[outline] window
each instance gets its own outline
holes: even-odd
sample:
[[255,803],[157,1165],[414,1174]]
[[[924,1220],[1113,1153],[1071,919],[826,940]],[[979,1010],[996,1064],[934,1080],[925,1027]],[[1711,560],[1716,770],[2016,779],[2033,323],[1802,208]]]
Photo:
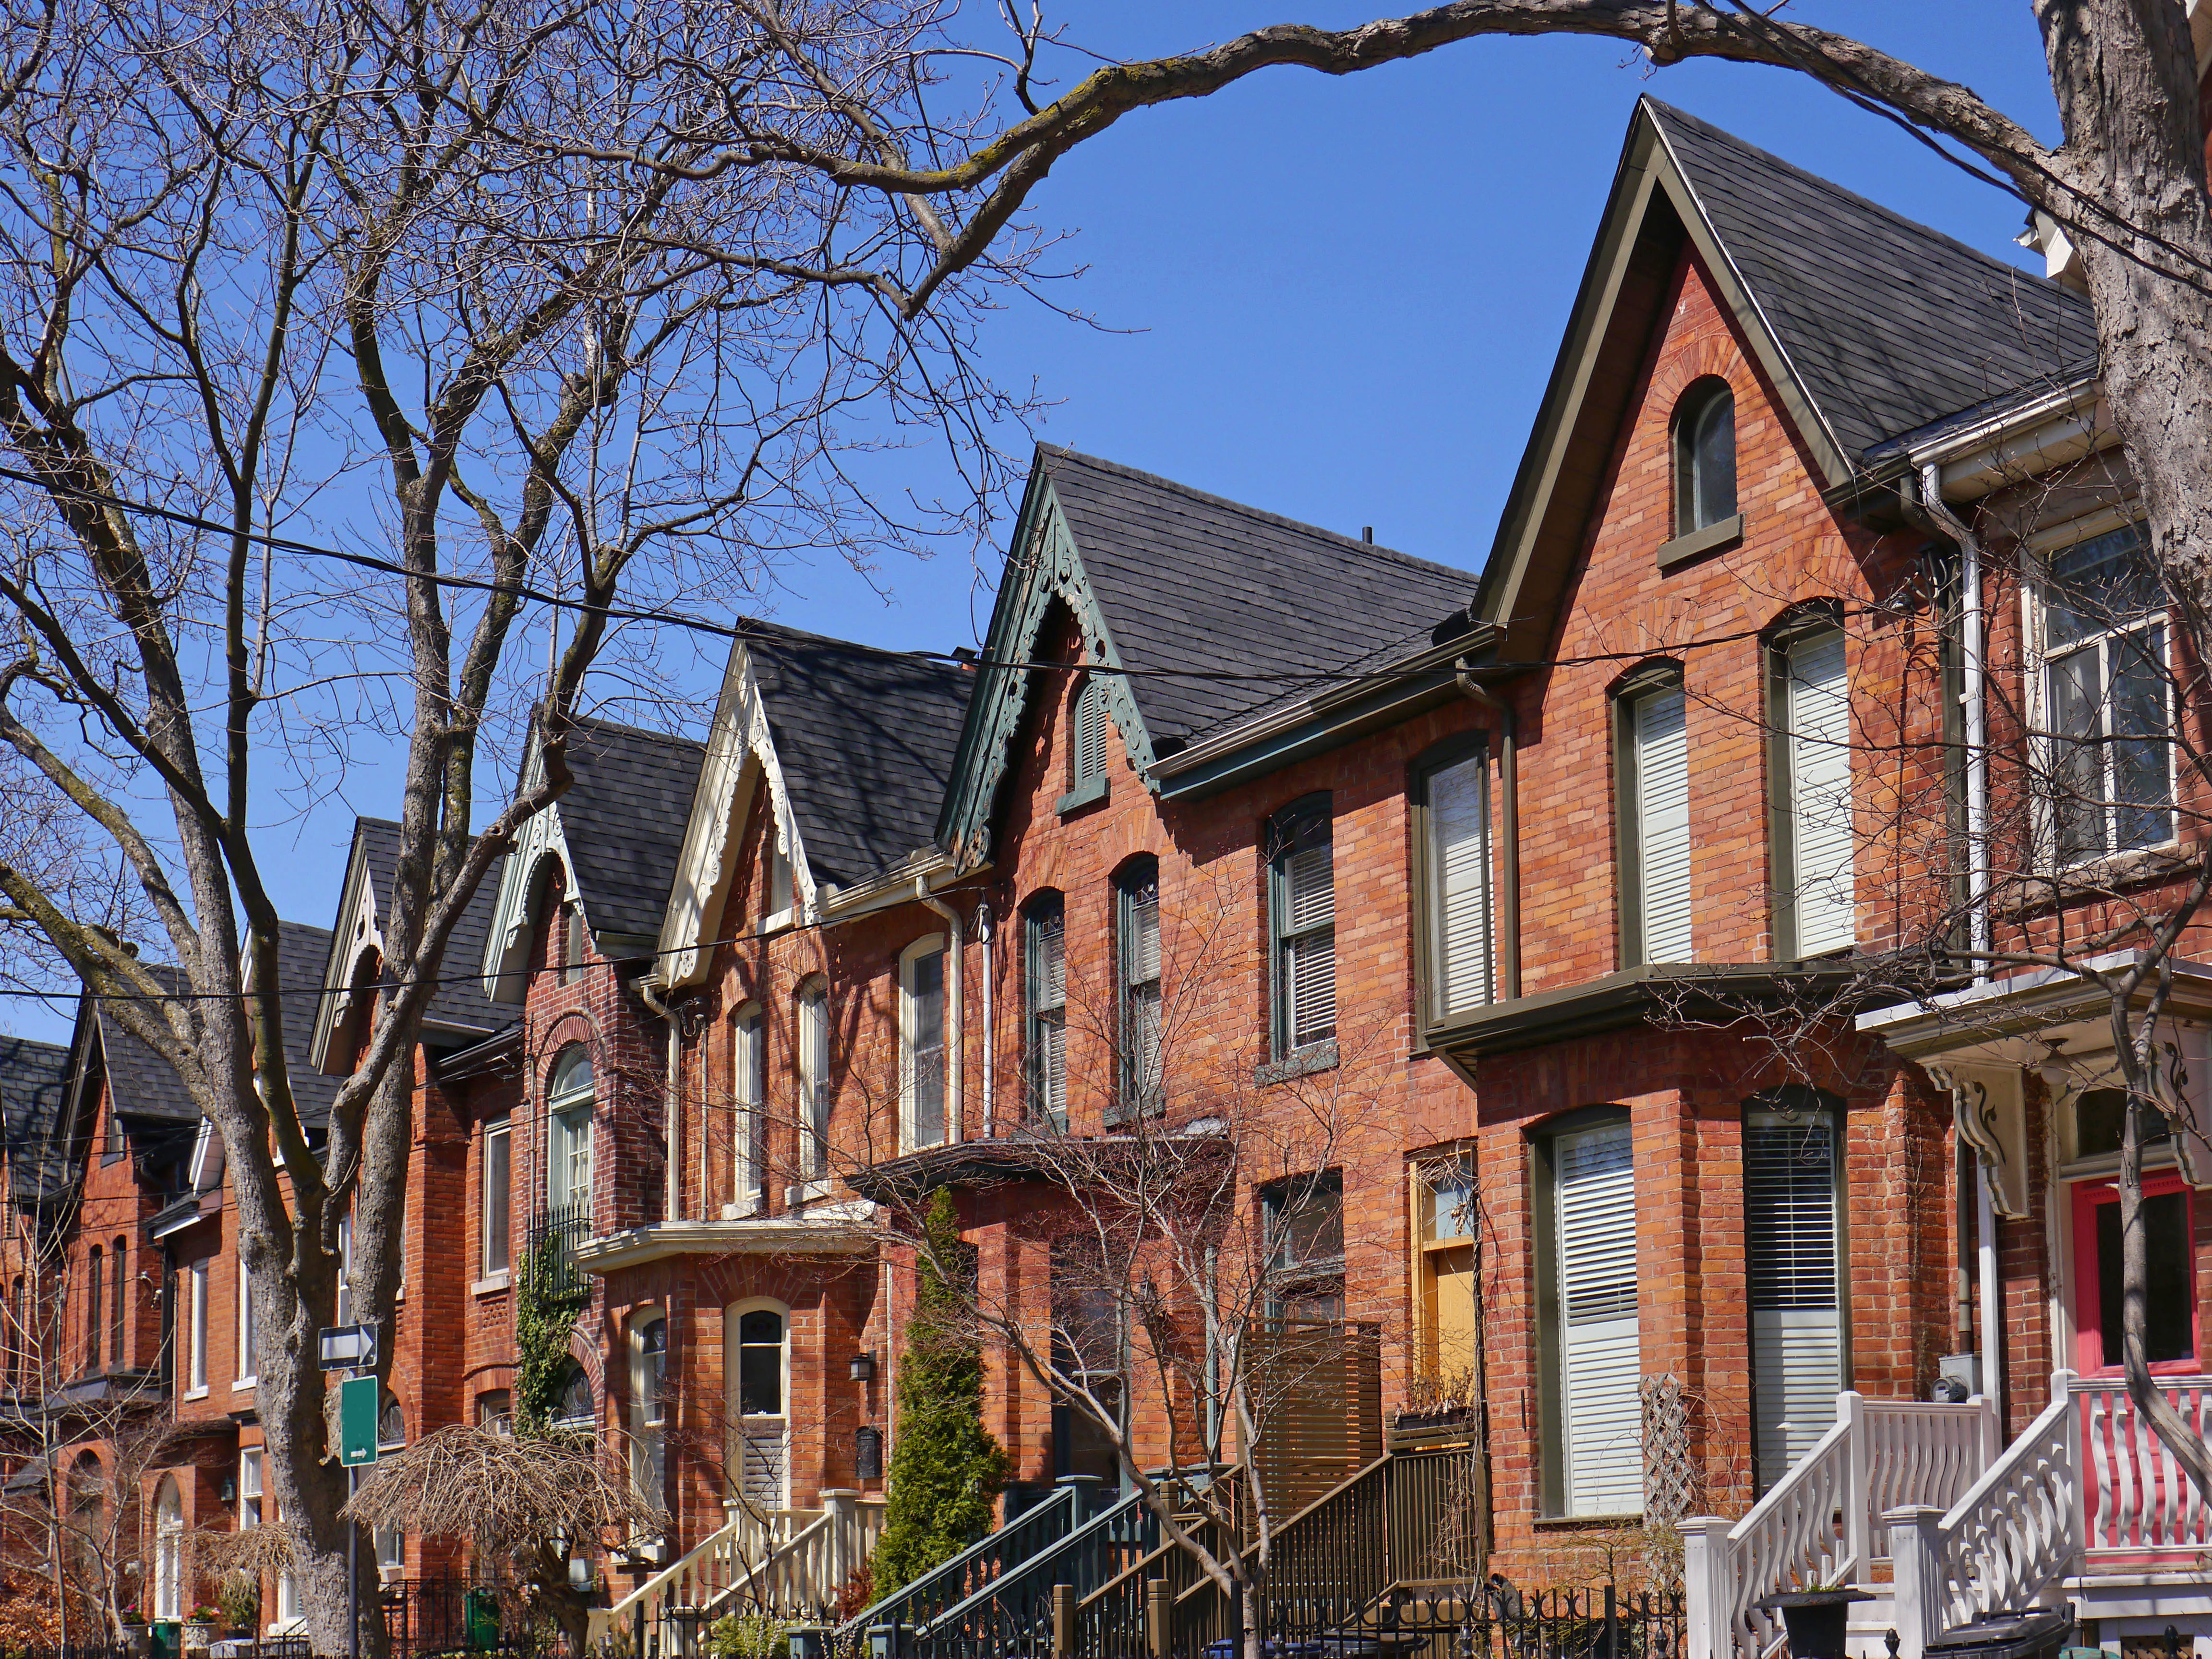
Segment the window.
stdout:
[[105,1157],[111,1160],[120,1157],[126,1148],[123,1121],[111,1102],[106,1122]]
[[737,1438],[728,1460],[739,1496],[768,1507],[781,1507],[786,1493],[787,1464],[787,1419],[786,1414],[787,1318],[781,1307],[741,1303],[726,1310],[724,1335],[730,1413]]
[[1099,1479],[1107,1491],[1121,1486],[1122,1472],[1111,1428],[1127,1429],[1126,1332],[1122,1314],[1122,1287],[1127,1280],[1127,1264],[1106,1262],[1096,1238],[1063,1237],[1052,1242],[1049,1261],[1052,1322],[1050,1364],[1064,1386],[1052,1403],[1054,1476],[1088,1475]]
[[763,920],[780,917],[791,909],[793,903],[793,868],[787,848],[784,845],[772,816],[763,836],[763,852],[766,861],[766,879],[763,900]]
[[657,1310],[633,1316],[630,1333],[631,1389],[630,1463],[633,1490],[639,1501],[657,1508],[665,1504],[665,1399],[667,1336],[667,1319]]
[[510,1178],[511,1123],[504,1117],[486,1122],[483,1128],[480,1177],[480,1205],[482,1222],[480,1276],[486,1278],[509,1272],[511,1266],[510,1225]]
[[24,1322],[26,1315],[23,1278],[18,1274],[11,1282],[7,1308],[8,1326],[5,1334],[8,1387],[12,1392],[21,1388],[21,1362],[28,1346]]
[[[2084,1091],[2073,1103],[2074,1157],[2078,1159],[2117,1156],[2122,1152],[2129,1097],[2124,1088],[2100,1088]],[[2160,1110],[2140,1109],[2137,1127],[2139,1146],[2146,1148],[2172,1142],[2172,1125]]]
[[[191,1265],[189,1271],[189,1352],[188,1384],[191,1395],[204,1394],[208,1388],[208,1318],[209,1261],[204,1259]],[[339,1322],[345,1322],[342,1313]]]
[[1834,1114],[1804,1091],[1791,1090],[1747,1113],[1743,1127],[1744,1221],[1753,1363],[1754,1453],[1759,1488],[1769,1488],[1833,1425],[1837,1395],[1844,1383],[1844,1346],[1838,1266],[1837,1127]]
[[384,1392],[378,1418],[377,1435],[380,1453],[393,1451],[404,1449],[407,1443],[404,1409],[396,1395],[387,1388]]
[[1642,1507],[1640,1351],[1635,1237],[1635,1191],[1632,1140],[1626,1114],[1603,1113],[1537,1140],[1539,1284],[1547,1393],[1553,1405],[1545,1421],[1547,1507],[1565,1516],[1629,1515]]
[[797,1004],[799,1100],[805,1147],[805,1172],[810,1178],[826,1175],[829,1167],[831,1099],[828,1076],[829,1018],[825,988],[817,981],[801,989]]
[[335,1312],[337,1322],[342,1325],[351,1322],[352,1297],[351,1264],[353,1219],[349,1210],[338,1219],[338,1253],[339,1260]]
[[258,1359],[251,1279],[241,1260],[236,1266],[237,1296],[235,1387],[253,1385],[258,1377]]
[[100,1246],[94,1245],[89,1253],[87,1273],[87,1316],[85,1342],[85,1369],[89,1373],[98,1373],[100,1364],[102,1326],[105,1311],[104,1255]]
[[1130,860],[1116,878],[1117,1032],[1120,1048],[1117,1095],[1108,1126],[1163,1109],[1163,1018],[1158,868],[1157,860],[1147,854]]
[[1066,1073],[1065,906],[1061,894],[1049,891],[1033,896],[1024,913],[1024,1042],[1030,1111],[1033,1122],[1063,1132],[1066,1127]]
[[581,1368],[572,1363],[554,1407],[553,1426],[569,1432],[592,1434],[597,1424],[594,1398],[589,1378]]
[[1737,513],[1735,440],[1733,396],[1726,382],[1714,377],[1695,382],[1683,398],[1675,416],[1676,535],[1685,535],[1717,524]]
[[1690,842],[1685,695],[1680,681],[1670,674],[1667,678],[1632,690],[1620,698],[1621,819],[1619,828],[1623,885],[1624,965],[1692,961]]
[[1476,1192],[1472,1155],[1462,1155],[1416,1165],[1414,1217],[1418,1267],[1417,1296],[1422,1334],[1421,1369],[1443,1401],[1471,1402],[1476,1361],[1475,1250]]
[[1776,775],[1782,793],[1776,848],[1777,953],[1785,959],[1819,957],[1850,947],[1855,933],[1850,705],[1844,633],[1825,627],[1781,643],[1771,655],[1776,677],[1771,722],[1778,730]]
[[732,1020],[732,1143],[734,1159],[732,1179],[733,1206],[739,1213],[752,1213],[765,1208],[769,1196],[763,1115],[764,1081],[764,1027],[762,1012],[757,1006],[747,1006]]
[[1270,1273],[1269,1304],[1273,1317],[1338,1321],[1343,1317],[1345,1262],[1342,1179],[1337,1171],[1328,1171],[1283,1180],[1261,1191],[1261,1199]]
[[548,1206],[557,1218],[580,1217],[590,1214],[592,1190],[592,1129],[594,1082],[590,1054],[585,1044],[573,1043],[562,1051],[552,1070],[548,1101]]
[[238,1520],[240,1530],[246,1530],[261,1524],[263,1517],[264,1483],[264,1451],[258,1448],[242,1449],[240,1454]]
[[1106,686],[1101,679],[1088,677],[1074,695],[1071,713],[1069,752],[1070,805],[1094,798],[1102,793],[1106,773],[1108,717]]
[[1274,816],[1269,831],[1273,952],[1273,1046],[1278,1058],[1334,1038],[1336,1029],[1336,994],[1333,838],[1329,797],[1322,794],[1308,797]]
[[127,1239],[119,1236],[111,1243],[108,1267],[112,1276],[111,1303],[109,1320],[108,1364],[111,1369],[122,1369],[127,1363],[125,1322],[127,1298],[131,1286],[127,1275]]
[[561,955],[557,983],[563,985],[576,983],[582,976],[586,958],[587,938],[585,916],[580,900],[572,900],[562,905],[558,914]]
[[1486,754],[1480,745],[1468,750],[1462,742],[1457,754],[1427,766],[1420,775],[1419,792],[1425,821],[1427,948],[1430,1006],[1436,1020],[1488,1003],[1495,996],[1487,813],[1489,775]]
[[942,935],[933,935],[908,947],[901,959],[901,1076],[906,1149],[935,1146],[947,1139],[946,1053],[946,952]]
[[2130,526],[2081,541],[2049,556],[2042,590],[2040,696],[2047,756],[2043,769],[2050,835],[2058,866],[2167,842],[2174,836],[2172,732],[2162,589],[2148,559],[2141,526]]
[[476,1401],[476,1423],[477,1427],[501,1435],[511,1436],[514,1431],[511,1392],[503,1389],[486,1392],[478,1395]]

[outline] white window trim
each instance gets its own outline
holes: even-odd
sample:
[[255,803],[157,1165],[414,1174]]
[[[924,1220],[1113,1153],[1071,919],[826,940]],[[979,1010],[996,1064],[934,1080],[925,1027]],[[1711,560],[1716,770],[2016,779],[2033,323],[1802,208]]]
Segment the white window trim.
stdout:
[[[784,1479],[786,1499],[789,1498],[791,1484],[793,1315],[790,1305],[773,1297],[751,1297],[729,1304],[724,1308],[723,1345],[725,1368],[723,1412],[726,1422],[740,1431],[745,1419],[738,1411],[739,1354],[741,1345],[738,1339],[740,1318],[746,1313],[765,1310],[776,1313],[782,1322],[780,1394],[783,1409],[779,1419],[785,1424]],[[743,1469],[740,1457],[731,1484],[733,1493],[742,1492]]]
[[[495,1279],[506,1284],[512,1271],[514,1243],[513,1213],[514,1143],[511,1114],[486,1121],[482,1127],[479,1153],[478,1190],[480,1211],[478,1235],[480,1286]],[[504,1206],[507,1212],[506,1267],[483,1272],[483,1264],[488,1255],[491,1215],[488,1180],[490,1159],[489,1155],[495,1139],[505,1140]]]
[[[917,1138],[916,996],[913,982],[915,965],[923,957],[934,953],[943,957],[940,996],[946,1081],[949,1085],[953,1034],[950,1017],[953,965],[945,934],[938,932],[915,939],[901,952],[897,972],[900,1097],[900,1146],[904,1153],[924,1149]],[[957,1142],[957,1106],[947,1087],[942,1106],[944,1120],[939,1138],[927,1146],[950,1145]]]
[[238,1310],[234,1329],[238,1351],[235,1378],[232,1385],[233,1392],[248,1391],[255,1388],[258,1382],[258,1357],[251,1342],[251,1281],[241,1260],[237,1265],[236,1280]]
[[[594,1206],[599,1171],[596,1148],[598,1066],[587,1051],[587,1060],[592,1060],[592,1084],[589,1089],[573,1088],[562,1094],[553,1094],[549,1082],[544,1118],[545,1200],[549,1207],[554,1206],[556,1188],[554,1176],[556,1158],[564,1155],[556,1142],[572,1132],[564,1127],[557,1138],[555,1130],[556,1119],[582,1110],[586,1139],[585,1182],[582,1202],[587,1215]],[[570,1204],[576,1200],[576,1189],[565,1173],[558,1189]],[[563,1044],[562,1053],[574,1045]],[[510,1183],[514,1173],[510,1164]]]
[[[2035,571],[2020,587],[2025,702],[2030,732],[2044,734],[2034,738],[2038,774],[2047,778],[2054,774],[2060,740],[2050,734],[2046,669],[2051,655],[2045,648],[2046,583],[2040,569],[2050,556],[2092,538],[2142,521],[2140,507],[2131,503],[2106,508],[2030,538],[2027,547],[2037,556]],[[2048,873],[2108,869],[2129,860],[2179,849],[2181,816],[2178,759],[2169,748],[2168,794],[2173,833],[2162,841],[2136,848],[2102,849],[2069,863],[2059,860],[2052,803],[2039,792],[2032,802],[2033,830],[2038,848],[2048,852]],[[2163,629],[2165,647],[2160,665],[2167,677],[2168,730],[2176,727],[2172,685],[2174,623],[2170,611],[2146,613],[2145,623],[2154,617]],[[2104,628],[2075,644],[2066,654],[2084,647],[2087,639],[2108,638],[2127,630]]]
[[208,1300],[210,1260],[205,1257],[191,1264],[187,1270],[189,1279],[189,1319],[188,1390],[183,1397],[189,1401],[206,1398],[210,1392],[208,1379]]
[[722,1206],[723,1219],[734,1219],[752,1216],[759,1212],[765,1149],[757,1143],[764,1126],[762,1120],[765,1087],[766,1016],[761,1003],[748,1000],[730,1016],[730,1052],[732,1069],[732,1200]]
[[[793,1001],[795,1048],[793,1061],[799,1085],[799,1162],[804,1174],[803,1187],[826,1188],[830,1152],[826,1123],[817,1145],[817,1122],[826,1103],[831,1067],[829,1049],[830,1021],[826,984],[818,978],[804,982]],[[811,1029],[818,1019],[818,1031]]]

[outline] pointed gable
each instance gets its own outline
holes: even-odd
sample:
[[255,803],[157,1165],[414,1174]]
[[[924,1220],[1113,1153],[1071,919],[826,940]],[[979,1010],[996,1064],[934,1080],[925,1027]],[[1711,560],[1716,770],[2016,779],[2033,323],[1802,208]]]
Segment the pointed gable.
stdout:
[[792,863],[795,894],[808,906],[935,851],[933,836],[975,676],[965,667],[750,621],[732,648],[659,942],[665,982],[688,983],[708,966],[702,942],[719,924],[755,796],[765,787],[772,832]]
[[[1447,620],[1465,617],[1474,575],[1277,515],[1098,458],[1040,444],[1001,583],[985,653],[993,665],[1034,660],[1045,617],[1056,603],[1073,617],[1089,662],[1134,672],[1103,676],[1110,714],[1133,763],[1156,788],[1155,763],[1286,700],[1325,678],[1427,647]],[[972,704],[939,840],[971,864],[988,857],[989,817],[1028,704],[1029,671],[988,667]]]
[[[524,825],[502,870],[482,962],[487,994],[501,1003],[520,1003],[527,989],[523,961],[550,859],[559,860],[599,950],[617,960],[648,953],[660,933],[706,750],[698,740],[580,716],[574,720],[565,751],[574,782],[560,798]],[[543,774],[539,741],[534,731],[523,770],[522,787],[533,787]]]
[[1815,483],[1825,493],[1845,492],[1865,476],[1868,453],[1887,439],[2027,381],[2059,378],[2094,358],[2094,319],[2080,297],[1893,213],[1649,97],[1638,106],[1569,324],[1484,572],[1475,617],[1504,629],[1506,658],[1540,658],[1652,337],[1684,246],[1692,250],[1804,449]]

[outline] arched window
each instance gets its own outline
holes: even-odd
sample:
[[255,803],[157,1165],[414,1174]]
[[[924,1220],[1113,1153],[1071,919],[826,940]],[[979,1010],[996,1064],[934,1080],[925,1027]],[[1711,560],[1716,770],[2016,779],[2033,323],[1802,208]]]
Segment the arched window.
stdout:
[[1034,895],[1023,910],[1024,952],[1024,1048],[1030,1114],[1034,1123],[1064,1131],[1066,1127],[1065,904],[1061,893],[1048,890]]
[[[108,1266],[112,1279],[108,1363],[111,1369],[120,1369],[127,1364],[125,1329],[127,1239],[120,1235],[112,1241]],[[240,1270],[242,1281],[245,1271],[241,1263]]]
[[1120,1049],[1119,1090],[1108,1126],[1160,1110],[1162,1104],[1162,980],[1158,865],[1156,858],[1146,854],[1129,860],[1115,876],[1117,1012],[1116,1026]]
[[553,1421],[554,1426],[568,1431],[590,1434],[597,1426],[594,1399],[589,1379],[580,1366],[572,1365],[567,1379],[557,1398]]
[[182,1613],[184,1516],[180,1492],[174,1474],[164,1475],[157,1493],[154,1618],[167,1620],[179,1619]]
[[732,1019],[732,1210],[740,1216],[764,1210],[768,1201],[768,1177],[763,1116],[765,1073],[765,1029],[763,1012],[757,1004],[746,1004]]
[[19,1390],[21,1385],[21,1360],[27,1346],[23,1322],[25,1316],[24,1279],[18,1274],[11,1281],[7,1306],[8,1328],[5,1334],[7,1381],[10,1391]]
[[1072,705],[1069,748],[1071,793],[1080,794],[1086,785],[1103,781],[1106,772],[1108,715],[1105,684],[1097,678],[1086,678],[1076,693]]
[[646,1310],[632,1316],[630,1329],[631,1401],[630,1419],[630,1463],[634,1492],[641,1502],[657,1508],[665,1503],[665,1450],[667,1319],[659,1310]]
[[946,1036],[947,960],[944,935],[932,934],[908,945],[900,959],[901,1077],[906,1149],[915,1150],[939,1145],[947,1139],[947,1052]]
[[817,979],[800,989],[796,1006],[799,1087],[804,1172],[811,1178],[828,1174],[830,1149],[830,1121],[833,1103],[829,1072],[829,1016],[825,986]]
[[396,1395],[387,1388],[384,1394],[378,1420],[378,1442],[380,1453],[403,1449],[407,1443],[404,1409]]
[[1710,376],[1692,384],[1678,406],[1674,423],[1676,460],[1676,535],[1686,535],[1732,517],[1737,511],[1735,439],[1733,394],[1725,380]]
[[781,1305],[756,1302],[736,1304],[726,1310],[724,1334],[729,1420],[735,1425],[736,1444],[731,1448],[728,1466],[734,1474],[738,1496],[769,1508],[781,1508],[785,1501],[787,1464],[787,1318]]
[[102,1249],[95,1244],[88,1254],[85,1367],[88,1372],[95,1373],[100,1370],[100,1341],[105,1291]]
[[577,1042],[562,1049],[553,1067],[548,1093],[548,1206],[556,1217],[589,1216],[592,1188],[592,1149],[593,1075],[588,1048]]

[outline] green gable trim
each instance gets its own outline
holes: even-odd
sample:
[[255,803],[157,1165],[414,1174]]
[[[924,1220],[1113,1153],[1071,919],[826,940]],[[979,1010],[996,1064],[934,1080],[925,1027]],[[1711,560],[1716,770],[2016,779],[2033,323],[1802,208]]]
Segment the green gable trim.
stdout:
[[[1041,463],[1033,468],[987,640],[984,658],[993,665],[1033,661],[1044,620],[1055,600],[1066,605],[1079,626],[1089,663],[1116,670],[1123,666],[1049,479]],[[1014,759],[1014,746],[1039,671],[994,665],[981,671],[983,678],[969,706],[937,837],[963,869],[990,862],[997,797]],[[1124,675],[1101,676],[1109,710],[1132,762],[1149,788],[1155,788],[1152,747]]]

